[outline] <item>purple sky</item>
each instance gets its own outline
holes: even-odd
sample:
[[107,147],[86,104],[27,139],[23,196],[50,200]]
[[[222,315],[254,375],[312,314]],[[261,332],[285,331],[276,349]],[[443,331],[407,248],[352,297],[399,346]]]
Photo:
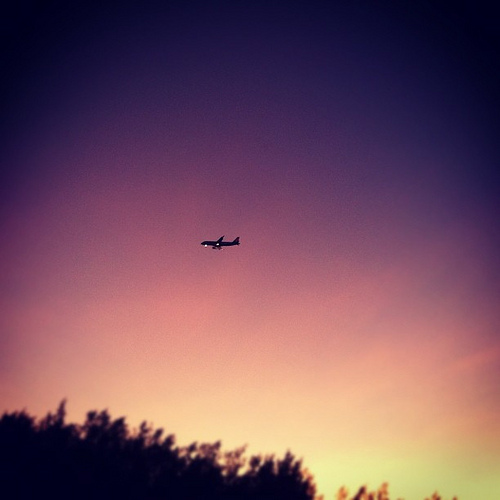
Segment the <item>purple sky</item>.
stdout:
[[[109,408],[113,416],[125,415],[135,425],[144,418],[177,434],[180,442],[221,439],[228,449],[248,442],[250,452],[282,453],[288,449],[302,457],[327,498],[344,483],[352,490],[367,482],[373,488],[388,480],[394,495],[416,500],[436,490],[462,500],[487,499],[500,487],[500,392],[498,177],[498,38],[492,10],[481,2],[449,9],[425,1],[410,7],[394,2],[271,1],[250,1],[121,3],[120,7],[83,2],[17,6],[4,21],[2,50],[1,251],[0,411],[26,408],[40,417],[67,396],[70,419],[81,421],[87,410]],[[198,243],[223,236],[241,239],[241,246],[214,252]]]

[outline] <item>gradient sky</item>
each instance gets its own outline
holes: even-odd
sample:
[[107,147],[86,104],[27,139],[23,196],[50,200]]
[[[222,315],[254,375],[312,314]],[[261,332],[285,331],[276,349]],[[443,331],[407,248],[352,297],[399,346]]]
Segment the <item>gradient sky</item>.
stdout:
[[[23,2],[2,21],[1,252],[0,411],[23,409],[41,417],[67,397],[69,421],[82,422],[87,410],[108,408],[113,417],[125,416],[133,427],[146,420],[176,435],[179,443],[222,440],[225,450],[248,443],[248,453],[283,453],[289,448],[314,475],[320,492],[330,499],[340,486],[374,488],[388,480],[392,497],[420,500],[437,490],[447,498],[494,500],[500,489],[500,284],[498,210],[498,39],[492,10],[479,1],[449,11],[435,2],[418,1],[412,9],[398,2],[250,1],[205,1],[130,3],[96,7],[90,2]],[[218,252],[200,246],[201,240],[241,237],[241,245]]]

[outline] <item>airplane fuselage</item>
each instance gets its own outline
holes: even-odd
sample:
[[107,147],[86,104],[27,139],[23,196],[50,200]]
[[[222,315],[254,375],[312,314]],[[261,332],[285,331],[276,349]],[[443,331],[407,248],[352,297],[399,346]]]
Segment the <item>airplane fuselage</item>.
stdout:
[[202,245],[206,247],[211,246],[213,250],[214,249],[218,249],[219,251],[223,247],[239,245],[240,244],[239,240],[239,236],[234,240],[230,242],[224,242],[223,240],[224,236],[222,236],[222,237],[215,241],[208,240],[201,242],[201,246]]

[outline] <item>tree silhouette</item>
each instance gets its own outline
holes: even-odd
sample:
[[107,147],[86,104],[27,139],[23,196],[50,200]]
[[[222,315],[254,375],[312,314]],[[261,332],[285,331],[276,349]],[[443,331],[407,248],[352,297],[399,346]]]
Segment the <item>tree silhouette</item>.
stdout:
[[[367,487],[365,486],[360,487],[356,494],[349,499],[349,492],[347,488],[343,486],[339,489],[336,495],[336,500],[390,500],[388,488],[388,483],[384,481],[377,491],[369,492]],[[441,500],[441,498],[437,492],[435,492],[430,499],[426,498],[425,500]],[[451,500],[459,500],[456,496]],[[404,499],[398,498],[398,500],[402,500]]]
[[[130,430],[123,417],[113,420],[107,410],[88,412],[82,425],[65,423],[67,401],[63,400],[54,414],[49,413],[38,422],[25,411],[6,413],[0,418],[0,483],[11,499],[23,500],[36,498],[65,499],[85,499],[164,500],[318,500],[314,478],[289,451],[281,459],[271,455],[254,455],[247,459],[244,446],[231,451],[223,451],[220,440],[214,443],[194,443],[181,447],[176,445],[175,435],[163,435],[163,429],[155,429],[144,420],[136,430]],[[366,486],[362,486],[350,500],[389,500],[388,483],[383,483],[377,491],[369,492]],[[337,500],[348,500],[349,491],[343,486],[336,495]],[[437,492],[432,495],[431,500],[441,500]]]
[[65,424],[66,402],[63,400],[54,415],[50,413],[38,422],[24,411],[4,414],[0,420],[0,479],[3,489],[10,493],[10,498],[21,499],[47,497],[53,499],[86,498],[197,500],[265,499],[312,500],[315,494],[313,479],[303,471],[301,462],[289,452],[282,458],[253,456],[246,468],[245,446],[229,452],[222,451],[221,443],[193,443],[184,447],[176,446],[174,435],[163,436],[163,429],[155,430],[144,421],[137,430],[130,431],[124,418],[112,419],[107,410],[88,412],[84,424]]

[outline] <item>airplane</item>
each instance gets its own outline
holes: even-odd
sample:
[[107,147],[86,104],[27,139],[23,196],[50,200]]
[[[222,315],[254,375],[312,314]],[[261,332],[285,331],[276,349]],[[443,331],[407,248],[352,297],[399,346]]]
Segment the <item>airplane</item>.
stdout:
[[200,243],[206,247],[211,246],[212,246],[212,249],[216,249],[220,250],[225,246],[229,246],[240,245],[239,238],[240,237],[234,238],[236,239],[231,242],[223,242],[223,240],[224,236],[222,236],[216,241],[211,241],[207,240]]

